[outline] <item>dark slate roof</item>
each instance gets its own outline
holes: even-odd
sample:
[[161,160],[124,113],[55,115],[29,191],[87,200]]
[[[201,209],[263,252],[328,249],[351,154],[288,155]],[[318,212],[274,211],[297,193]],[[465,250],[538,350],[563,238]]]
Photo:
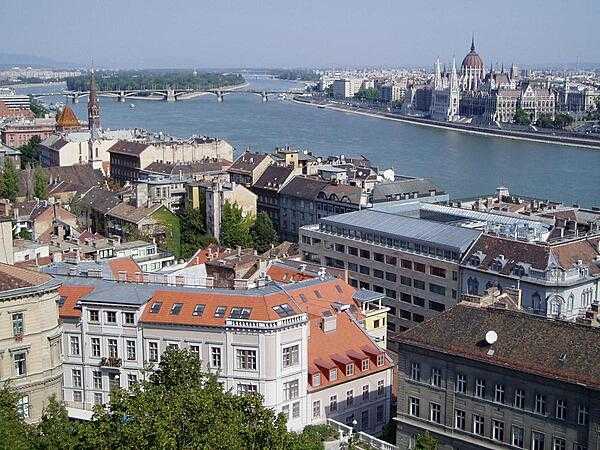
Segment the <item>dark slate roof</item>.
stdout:
[[282,184],[286,181],[293,171],[293,167],[289,166],[273,165],[267,167],[265,171],[262,175],[256,182],[253,187],[257,188],[266,189],[277,191],[280,189]]
[[147,143],[145,143],[128,141],[124,140],[119,140],[112,146],[108,150],[109,153],[117,153],[138,156],[146,149],[151,145]]
[[246,174],[250,174],[268,155],[260,153],[256,153],[248,151],[246,151],[235,161],[228,170],[233,172]]
[[377,202],[386,201],[391,196],[402,195],[417,192],[421,195],[429,195],[430,191],[434,190],[438,193],[442,191],[429,179],[419,178],[420,179],[415,179],[377,183],[373,189],[373,202]]
[[104,214],[121,202],[118,195],[111,191],[97,187],[94,187],[83,196],[80,201],[81,207],[93,209]]
[[280,192],[283,195],[309,200],[315,200],[323,188],[329,184],[328,182],[314,178],[303,176],[294,176],[284,187]]
[[227,169],[231,164],[231,162],[224,159],[211,159],[202,161],[170,164],[158,162],[154,162],[147,166],[143,171],[174,175],[178,175],[180,170],[184,176],[186,175],[195,174],[218,171]]
[[319,198],[323,198],[328,200],[340,202],[346,202],[357,205],[360,204],[362,189],[357,186],[339,184],[341,185],[333,185],[329,184],[322,189]]
[[[600,329],[564,321],[553,320],[523,312],[458,304],[453,308],[395,336],[394,340],[401,344],[405,344],[507,368],[540,376],[572,383],[578,383],[600,390],[600,366],[594,356],[600,346]],[[491,346],[484,343],[487,331],[495,331],[498,336],[497,342]]]

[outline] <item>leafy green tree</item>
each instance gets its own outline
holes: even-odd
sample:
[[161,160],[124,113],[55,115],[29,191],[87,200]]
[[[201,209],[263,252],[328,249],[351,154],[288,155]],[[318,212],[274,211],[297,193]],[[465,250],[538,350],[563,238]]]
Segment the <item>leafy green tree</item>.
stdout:
[[272,244],[277,245],[278,236],[270,218],[267,213],[261,212],[257,214],[254,224],[251,226],[250,231],[254,247],[259,253],[263,253],[270,249]]
[[50,400],[48,405],[44,410],[41,421],[35,430],[35,447],[39,449],[55,449],[74,450],[80,448],[82,444],[81,439],[81,431],[78,423],[70,420],[64,406],[53,397]]
[[516,111],[514,118],[515,123],[516,123],[520,125],[528,125],[531,123],[531,119],[529,115],[528,115],[526,111],[519,107]]
[[30,108],[34,115],[38,118],[42,118],[46,116],[49,112],[47,108],[36,99],[32,96],[30,96]]
[[419,434],[416,439],[415,450],[437,450],[439,445],[439,441],[432,436],[427,432],[424,434]]
[[574,118],[571,115],[563,113],[560,113],[555,116],[554,123],[555,128],[559,129],[563,129],[569,126],[574,122]]
[[0,197],[8,199],[14,202],[19,191],[18,175],[13,162],[7,157],[4,162],[4,166],[2,174],[0,178]]
[[21,168],[24,168],[28,165],[33,165],[39,161],[39,151],[38,147],[41,141],[40,137],[36,135],[31,138],[27,143],[18,148],[21,153]]
[[34,175],[34,196],[40,199],[44,199],[44,200],[48,198],[48,177],[46,173],[40,166],[35,168]]
[[537,126],[543,128],[554,128],[554,121],[551,115],[549,114],[541,114],[538,119],[536,123]]
[[27,228],[22,228],[24,229],[21,229],[17,236],[18,236],[18,238],[25,240],[32,240],[33,238],[32,232],[26,229]]
[[5,448],[16,450],[25,450],[31,448],[31,444],[29,438],[31,431],[18,413],[17,404],[20,395],[5,386],[0,388],[0,448],[7,444],[11,444]]
[[379,99],[379,91],[375,88],[369,88],[365,89],[361,89],[353,96],[356,98],[362,99],[364,100],[375,101]]
[[204,207],[196,208],[189,206],[180,214],[181,228],[181,247],[182,257],[187,259],[193,255],[198,249],[203,248],[212,243],[217,241],[214,238],[206,233]]
[[219,240],[221,245],[232,248],[239,246],[243,248],[251,247],[253,243],[250,233],[250,228],[253,222],[251,216],[244,217],[242,208],[235,203],[231,204],[230,202],[226,201],[223,207],[221,218],[221,227]]

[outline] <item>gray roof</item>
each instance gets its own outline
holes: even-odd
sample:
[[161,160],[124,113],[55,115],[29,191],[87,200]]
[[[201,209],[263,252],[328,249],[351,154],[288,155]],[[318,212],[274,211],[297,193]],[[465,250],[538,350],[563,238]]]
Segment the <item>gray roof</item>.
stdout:
[[364,289],[356,290],[353,295],[353,299],[358,302],[362,304],[367,302],[372,301],[378,300],[384,298],[386,295],[369,290]]
[[431,191],[442,192],[430,179],[418,178],[420,179],[415,179],[396,181],[377,183],[373,189],[373,202],[378,202],[385,201],[390,196],[409,194],[416,192],[422,195],[429,195]]
[[352,212],[320,219],[321,224],[328,224],[336,226],[346,226],[366,232],[376,232],[385,234],[397,239],[404,238],[414,242],[426,244],[433,244],[455,249],[461,253],[465,252],[477,238],[481,235],[481,231],[474,230],[458,226],[405,216],[371,209]]

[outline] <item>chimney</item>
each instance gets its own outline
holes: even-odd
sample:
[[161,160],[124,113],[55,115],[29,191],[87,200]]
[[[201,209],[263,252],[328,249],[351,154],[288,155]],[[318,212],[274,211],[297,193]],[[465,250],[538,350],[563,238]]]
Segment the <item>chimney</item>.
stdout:
[[337,319],[335,315],[331,312],[329,311],[325,311],[322,315],[322,320],[321,327],[325,333],[333,331],[335,331],[337,326]]

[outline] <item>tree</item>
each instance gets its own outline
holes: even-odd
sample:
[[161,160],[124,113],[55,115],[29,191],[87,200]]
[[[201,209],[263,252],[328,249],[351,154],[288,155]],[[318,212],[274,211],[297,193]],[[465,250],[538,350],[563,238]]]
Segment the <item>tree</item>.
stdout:
[[365,89],[361,89],[353,96],[356,98],[366,100],[375,101],[379,99],[379,93],[377,89],[373,88],[369,88]]
[[12,450],[23,450],[31,448],[28,437],[31,431],[18,412],[17,404],[19,399],[18,393],[4,386],[0,390],[0,444],[9,443]]
[[30,96],[30,108],[34,115],[38,118],[42,118],[46,116],[49,112],[47,108],[45,106],[32,96]]
[[255,248],[259,253],[263,253],[270,249],[272,244],[277,244],[278,236],[270,218],[265,212],[261,212],[257,214],[254,224],[250,227],[250,234]]
[[35,431],[36,448],[45,449],[55,449],[74,450],[80,448],[82,443],[81,438],[80,428],[76,422],[70,420],[66,409],[54,397],[50,399],[48,406],[44,410],[41,421]]
[[554,121],[551,114],[541,114],[538,119],[536,123],[537,126],[543,128],[554,128]]
[[574,122],[574,118],[571,115],[563,113],[560,113],[555,116],[554,123],[555,128],[559,129],[563,129],[569,126]]
[[48,178],[46,172],[39,166],[35,168],[34,175],[34,196],[38,198],[44,200],[48,198]]
[[438,450],[439,441],[433,437],[427,432],[424,434],[419,434],[416,439],[416,443],[415,450]]
[[216,241],[212,236],[206,234],[204,208],[194,208],[189,206],[180,214],[181,228],[181,249],[182,257],[187,259],[193,255],[199,248],[203,248]]
[[5,158],[3,171],[0,180],[0,197],[8,199],[14,202],[19,191],[18,175],[13,163],[9,158]]
[[516,109],[516,114],[515,112],[514,119],[515,123],[519,124],[520,125],[528,125],[531,123],[531,119],[529,115],[528,115],[526,111],[519,107],[519,108]]
[[244,217],[242,208],[235,203],[231,204],[230,202],[226,201],[223,207],[221,219],[221,227],[219,240],[221,245],[232,248],[239,246],[243,248],[247,248],[252,246],[252,238],[249,231],[252,224],[252,216]]
[[24,168],[28,165],[33,165],[37,162],[39,162],[39,151],[38,147],[41,141],[40,136],[35,135],[25,144],[18,148],[21,153],[21,168]]

